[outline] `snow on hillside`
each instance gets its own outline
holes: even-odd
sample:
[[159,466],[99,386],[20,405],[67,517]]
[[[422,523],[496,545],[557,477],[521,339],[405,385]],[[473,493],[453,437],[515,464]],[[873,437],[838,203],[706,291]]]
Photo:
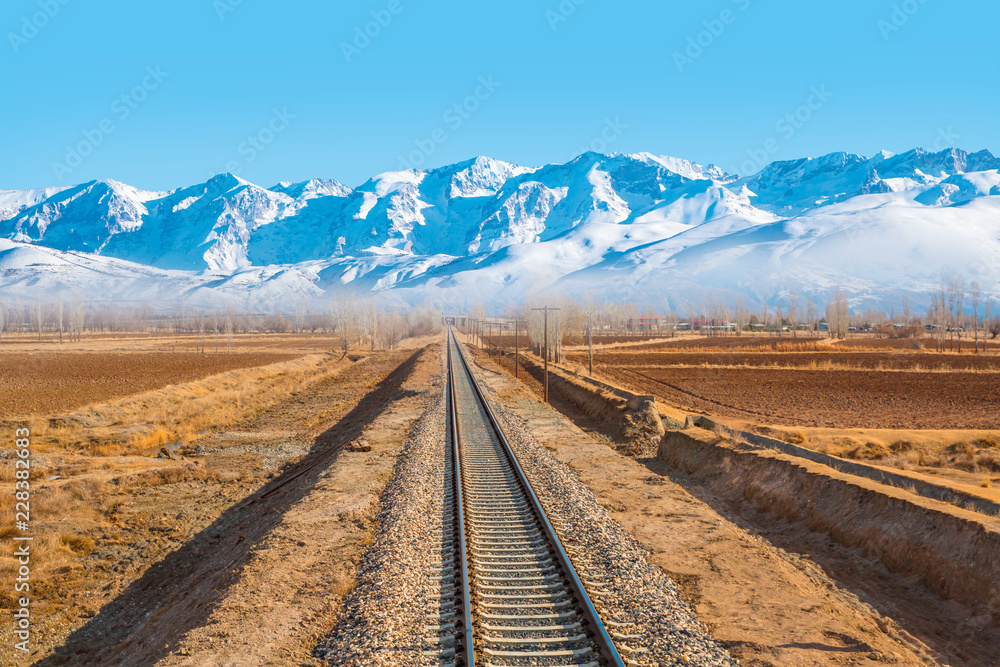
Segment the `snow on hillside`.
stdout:
[[513,302],[538,294],[595,294],[643,302],[653,299],[679,306],[713,296],[757,303],[813,294],[820,300],[838,285],[870,303],[925,302],[943,270],[955,270],[980,279],[986,291],[1000,298],[1000,161],[986,150],[974,153],[953,149],[933,153],[915,149],[898,155],[883,151],[870,158],[847,153],[771,163],[755,175],[738,177],[682,159],[663,156],[586,153],[566,163],[527,168],[484,156],[435,169],[386,172],[353,189],[333,180],[286,181],[265,189],[230,174],[168,192],[146,192],[108,179],[66,188],[0,192],[0,294],[24,298],[61,291],[91,298],[128,298],[268,308],[323,299],[336,291],[379,292],[393,302],[430,300],[458,309],[475,302]]
[[28,190],[0,190],[0,221],[8,220],[23,210],[51,197],[67,188],[63,187],[52,187]]

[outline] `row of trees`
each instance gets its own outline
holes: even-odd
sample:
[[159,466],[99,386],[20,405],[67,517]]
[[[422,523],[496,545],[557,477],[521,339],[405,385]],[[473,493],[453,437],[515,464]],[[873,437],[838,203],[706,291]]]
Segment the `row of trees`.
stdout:
[[478,303],[466,315],[472,321],[487,323],[485,333],[513,334],[511,322],[515,319],[521,323],[521,335],[527,335],[536,353],[544,349],[544,314],[537,309],[545,305],[550,307],[548,326],[548,348],[553,359],[559,360],[563,340],[568,336],[597,337],[605,335],[630,335],[638,333],[634,323],[650,316],[658,317],[656,330],[644,334],[673,335],[679,330],[690,329],[707,336],[737,336],[755,332],[776,336],[825,335],[835,338],[846,338],[851,331],[892,338],[933,336],[939,351],[954,349],[960,351],[963,337],[972,339],[975,351],[986,350],[986,339],[1000,337],[1000,312],[995,312],[991,299],[983,299],[981,287],[975,280],[968,287],[969,302],[966,309],[964,282],[958,276],[947,276],[925,317],[913,313],[905,298],[901,309],[851,309],[847,294],[838,287],[821,312],[810,295],[803,306],[795,296],[782,303],[766,304],[758,311],[751,311],[740,297],[733,303],[720,299],[686,305],[684,314],[650,304],[640,309],[636,303],[608,303],[590,299],[578,301],[566,298],[508,307],[502,317],[490,318],[484,306]]
[[[986,335],[987,330],[995,339],[1000,333],[1000,317],[994,316],[992,300],[988,297],[984,300],[981,285],[978,280],[973,280],[967,285],[963,275],[952,272],[942,275],[928,313],[928,320],[933,323],[938,351],[944,351],[947,338],[949,349],[954,347],[957,333],[957,349],[961,352],[962,333],[971,327],[975,351],[979,352],[979,332],[984,329],[983,346],[985,351]],[[971,307],[971,313],[965,310],[966,296]],[[982,318],[980,316],[980,304],[984,305]]]
[[368,346],[372,349],[395,349],[403,339],[433,333],[440,330],[442,323],[441,312],[431,307],[415,307],[402,312],[396,309],[388,310],[380,309],[375,299],[340,298],[330,303],[329,320],[332,333],[339,338],[341,349],[346,352],[351,349]]
[[403,311],[381,307],[375,299],[342,298],[331,301],[327,310],[315,310],[303,306],[288,312],[277,311],[270,313],[243,311],[230,306],[219,309],[199,309],[180,304],[166,312],[154,310],[149,304],[127,305],[57,300],[53,302],[13,303],[0,301],[0,338],[10,333],[27,334],[40,340],[57,338],[61,342],[80,340],[84,334],[131,333],[167,334],[195,340],[196,347],[203,352],[213,337],[217,351],[224,336],[227,350],[231,350],[235,334],[323,334],[337,337],[342,350],[363,348],[374,349],[394,349],[403,338],[434,332],[441,328],[440,312],[430,307],[417,307]]

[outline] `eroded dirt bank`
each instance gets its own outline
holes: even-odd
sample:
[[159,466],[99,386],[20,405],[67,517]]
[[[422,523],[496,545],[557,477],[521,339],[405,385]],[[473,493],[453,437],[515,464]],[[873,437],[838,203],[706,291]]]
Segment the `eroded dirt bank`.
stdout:
[[932,589],[946,597],[960,601],[981,614],[990,615],[994,607],[1000,616],[1000,533],[1000,520],[831,469],[822,465],[774,451],[749,451],[715,434],[698,429],[666,433],[657,456],[675,467],[705,478],[750,500],[760,508],[792,522],[805,521],[810,528],[830,534],[843,545],[860,548],[898,572],[919,576]]

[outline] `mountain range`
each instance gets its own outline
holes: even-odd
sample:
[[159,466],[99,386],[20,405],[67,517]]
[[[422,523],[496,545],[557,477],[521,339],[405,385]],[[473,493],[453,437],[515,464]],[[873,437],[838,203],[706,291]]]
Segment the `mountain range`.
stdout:
[[566,163],[529,168],[482,156],[438,169],[385,172],[352,189],[332,179],[279,184],[266,189],[227,173],[200,184],[163,192],[145,191],[110,179],[37,190],[0,190],[0,296],[16,299],[50,298],[59,292],[74,298],[146,301],[166,307],[182,302],[207,308],[229,304],[248,309],[290,309],[319,303],[341,293],[378,293],[386,303],[433,303],[445,309],[463,309],[478,301],[497,307],[535,297],[561,295],[602,298],[681,309],[708,299],[743,300],[749,304],[778,303],[813,295],[820,304],[839,286],[850,293],[853,305],[926,304],[945,271],[981,281],[984,292],[1000,298],[1000,159],[987,152],[913,150],[896,155],[883,151],[872,157],[843,153],[772,163],[746,178],[681,159],[648,154],[584,154]]

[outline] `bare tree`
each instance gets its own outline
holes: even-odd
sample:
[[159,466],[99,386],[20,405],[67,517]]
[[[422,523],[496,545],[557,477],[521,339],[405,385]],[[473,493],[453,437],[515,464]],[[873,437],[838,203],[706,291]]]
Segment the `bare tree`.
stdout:
[[64,305],[62,296],[60,293],[57,305],[57,321],[59,337],[59,342],[63,343],[64,319]]
[[736,327],[736,334],[737,336],[741,335],[743,331],[749,323],[749,312],[746,307],[742,296],[738,296],[734,311],[734,316]]
[[[991,334],[991,338],[996,339],[1000,334],[1000,317],[995,317],[993,314],[994,306],[991,298],[987,298],[984,307],[984,320],[987,331]],[[985,337],[984,333],[984,351],[986,350]]]
[[964,302],[966,291],[966,286],[964,277],[959,274],[954,278],[955,304],[955,316],[953,322],[953,328],[957,336],[957,351],[961,353],[961,344],[963,323],[964,311]]
[[[959,323],[965,289],[965,282],[963,277],[953,272],[946,272],[943,277],[945,293],[945,311],[947,319],[947,329],[950,334],[949,339],[949,350],[954,349],[954,342]],[[959,336],[959,350],[960,352],[961,341]]]
[[42,341],[42,333],[44,322],[44,313],[42,304],[40,301],[36,301],[35,310],[37,327],[38,337],[38,341]]
[[944,352],[947,323],[947,304],[948,285],[946,275],[941,274],[939,286],[933,302],[933,321],[935,322],[937,342],[937,352]]
[[345,354],[358,339],[360,335],[359,318],[356,302],[352,299],[344,298],[332,302],[331,307],[331,318],[332,328],[339,338],[341,349]]
[[301,301],[295,313],[295,321],[296,333],[300,334],[304,332],[308,311],[306,304]]
[[797,337],[798,319],[798,308],[797,304],[799,295],[793,294],[790,300],[787,313],[787,318],[789,326],[792,332],[792,337]]
[[379,333],[383,344],[387,349],[393,350],[397,348],[405,333],[407,324],[405,319],[398,311],[394,310],[390,313],[383,315],[380,321],[380,329]]
[[838,286],[835,291],[833,298],[828,303],[826,309],[826,316],[828,327],[828,332],[831,338],[835,337],[839,339],[846,338],[850,321],[850,313],[848,299]]
[[972,307],[972,323],[974,339],[974,352],[979,353],[978,341],[979,321],[979,307],[982,296],[981,286],[979,280],[975,279],[970,283],[970,299]]
[[588,374],[593,376],[593,333],[598,321],[600,310],[596,301],[592,295],[586,297],[582,310],[584,331],[588,344],[588,365],[589,369]]

